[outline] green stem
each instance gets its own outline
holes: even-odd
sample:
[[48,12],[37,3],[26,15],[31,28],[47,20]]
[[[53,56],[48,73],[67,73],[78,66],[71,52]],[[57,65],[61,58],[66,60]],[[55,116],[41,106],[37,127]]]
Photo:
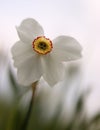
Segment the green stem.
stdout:
[[32,84],[32,88],[33,92],[32,93],[32,97],[30,103],[29,108],[24,121],[22,126],[22,130],[27,130],[28,125],[31,114],[34,103],[34,98],[37,84],[37,81]]

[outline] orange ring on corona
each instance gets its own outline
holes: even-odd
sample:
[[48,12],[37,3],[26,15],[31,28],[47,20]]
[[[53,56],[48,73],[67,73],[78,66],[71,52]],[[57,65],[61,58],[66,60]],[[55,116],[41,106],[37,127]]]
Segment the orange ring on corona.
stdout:
[[41,37],[37,37],[32,43],[34,51],[35,51],[40,54],[44,55],[51,52],[52,48],[53,48],[52,41],[44,36],[39,36]]

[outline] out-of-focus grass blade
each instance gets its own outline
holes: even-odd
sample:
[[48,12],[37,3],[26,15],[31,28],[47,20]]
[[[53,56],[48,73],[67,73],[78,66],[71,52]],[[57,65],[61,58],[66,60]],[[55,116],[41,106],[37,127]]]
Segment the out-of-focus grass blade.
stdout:
[[9,74],[9,78],[13,92],[16,94],[18,93],[18,85],[15,78],[13,73],[11,69],[11,67],[9,67],[8,74]]

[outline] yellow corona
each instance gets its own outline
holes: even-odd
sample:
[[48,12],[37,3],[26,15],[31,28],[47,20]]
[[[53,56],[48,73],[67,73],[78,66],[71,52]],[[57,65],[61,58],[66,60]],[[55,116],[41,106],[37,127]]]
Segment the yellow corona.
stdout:
[[32,44],[34,51],[35,51],[40,54],[44,55],[51,52],[52,48],[53,48],[52,41],[44,36],[39,36],[41,37],[38,37],[34,40]]

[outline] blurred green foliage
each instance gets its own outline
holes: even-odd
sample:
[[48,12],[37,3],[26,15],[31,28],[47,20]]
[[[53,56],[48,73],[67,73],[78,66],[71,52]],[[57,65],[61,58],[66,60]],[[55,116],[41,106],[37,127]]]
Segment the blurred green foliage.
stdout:
[[[95,116],[95,117],[88,121],[85,116],[85,114],[83,117],[83,113],[84,97],[82,94],[79,98],[76,105],[75,112],[75,113],[72,118],[70,122],[64,121],[67,124],[63,124],[63,120],[59,120],[61,112],[61,104],[59,104],[57,108],[55,113],[52,118],[48,120],[44,119],[41,116],[41,95],[36,97],[34,105],[32,109],[31,113],[27,126],[26,130],[100,130],[100,116],[99,114]],[[9,78],[10,86],[13,92],[13,101],[10,103],[5,103],[7,102],[1,99],[0,100],[0,130],[24,130],[23,128],[23,124],[29,108],[29,104],[26,105],[28,106],[24,108],[19,105],[21,96],[20,98],[19,95],[20,87],[17,83],[14,76],[12,71],[10,67],[9,68],[8,74]],[[70,74],[72,77],[72,67],[70,70]],[[74,71],[77,70],[76,67]],[[45,112],[43,113],[46,114]],[[47,115],[43,115],[45,116]],[[67,116],[66,114],[65,116]]]
[[[41,119],[41,111],[40,102],[40,98],[39,96],[36,100],[28,123],[27,130],[100,130],[100,115],[96,115],[94,118],[89,121],[87,121],[85,117],[82,119],[81,120],[82,104],[83,106],[81,96],[77,103],[76,110],[76,112],[72,119],[68,124],[66,120],[66,125],[63,126],[62,122],[59,122],[59,117],[61,110],[62,109],[57,108],[57,110],[52,119],[48,121],[45,120],[45,118],[43,122]],[[22,130],[23,123],[27,112],[27,109],[22,109],[24,108],[19,107],[19,105],[18,101],[15,100],[12,104],[8,105],[4,102],[0,102],[0,130]]]

